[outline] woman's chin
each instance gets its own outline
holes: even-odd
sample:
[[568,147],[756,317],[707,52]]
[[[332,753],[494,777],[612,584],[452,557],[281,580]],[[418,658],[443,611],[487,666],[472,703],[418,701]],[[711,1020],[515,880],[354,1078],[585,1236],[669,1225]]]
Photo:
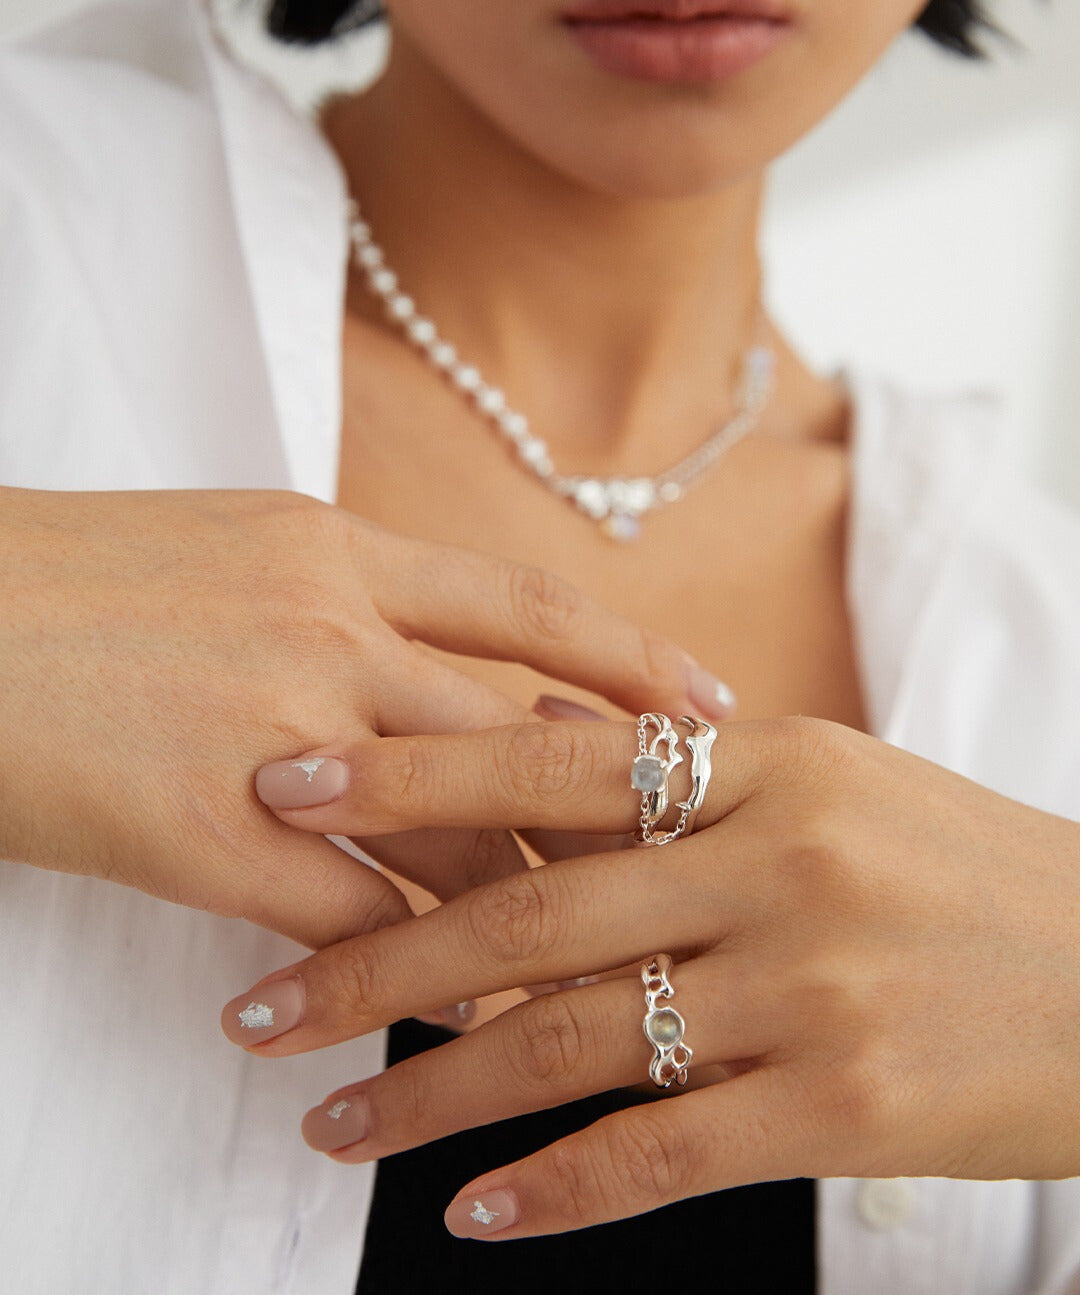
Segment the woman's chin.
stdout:
[[546,156],[543,160],[552,168],[591,192],[622,201],[669,201],[690,200],[716,193],[760,176],[770,159],[758,155],[718,156],[716,147],[694,149],[692,141],[683,138],[666,148],[653,148],[632,140],[621,150],[609,136],[605,147],[590,151],[580,150],[571,155]]

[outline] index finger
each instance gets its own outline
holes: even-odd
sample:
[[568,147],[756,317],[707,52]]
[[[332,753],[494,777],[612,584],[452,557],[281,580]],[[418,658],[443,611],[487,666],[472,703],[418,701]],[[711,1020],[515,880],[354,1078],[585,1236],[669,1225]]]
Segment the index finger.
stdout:
[[[459,654],[523,663],[549,676],[598,694],[634,713],[655,708],[692,709],[713,720],[729,718],[736,702],[729,687],[665,637],[612,612],[569,583],[542,569],[460,548],[397,536],[380,546],[375,563],[368,573],[371,597],[380,616],[401,635]],[[400,579],[403,568],[409,571],[408,581]]]
[[[340,760],[343,771],[333,799],[318,805],[274,809],[286,821],[307,831],[363,837],[417,828],[504,828],[616,834],[633,832],[641,811],[641,795],[630,786],[630,771],[638,749],[637,729],[631,722],[548,721],[453,734],[382,738],[325,747],[304,756]],[[711,749],[711,781],[696,824],[699,829],[715,822],[737,805],[768,773],[776,761],[785,721],[755,721],[724,725]],[[689,763],[684,758],[671,774],[671,804],[690,791]]]

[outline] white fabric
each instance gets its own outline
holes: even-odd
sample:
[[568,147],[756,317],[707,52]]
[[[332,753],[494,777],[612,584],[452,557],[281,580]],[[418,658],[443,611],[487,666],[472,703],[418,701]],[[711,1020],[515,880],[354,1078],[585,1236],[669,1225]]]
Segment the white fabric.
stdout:
[[[49,489],[285,487],[334,500],[340,417],[340,335],[345,255],[342,181],[333,158],[314,131],[216,48],[194,0],[149,0],[91,13],[0,56],[0,483]],[[0,1287],[25,1295],[267,1295],[352,1295],[371,1187],[371,1168],[341,1168],[303,1147],[296,1131],[300,1113],[336,1085],[383,1064],[383,1035],[305,1058],[259,1064],[221,1039],[216,1012],[226,997],[297,954],[288,940],[104,884],[0,862],[0,970],[4,984],[0,1066]],[[848,375],[856,410],[848,586],[873,732],[1029,803],[1080,819],[1080,525],[1005,472],[995,450],[993,408],[978,399],[915,399],[867,375]],[[1080,1183],[975,1183],[917,1178],[903,1185],[833,1179],[818,1186],[821,1295],[1062,1295],[1080,1291]]]

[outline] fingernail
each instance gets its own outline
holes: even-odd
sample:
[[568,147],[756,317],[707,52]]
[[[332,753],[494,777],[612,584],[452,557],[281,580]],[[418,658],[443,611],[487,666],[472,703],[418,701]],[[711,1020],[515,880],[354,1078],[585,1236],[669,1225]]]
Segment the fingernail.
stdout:
[[705,716],[721,720],[729,718],[736,708],[737,700],[733,691],[728,685],[692,661],[688,664],[688,693],[692,702]]
[[534,704],[533,710],[544,718],[558,720],[602,720],[604,717],[591,709],[574,702],[553,695],[541,695]]
[[543,982],[522,987],[532,996],[542,996],[546,994],[588,986],[598,983],[600,977],[596,975],[588,975],[568,980],[549,982]]
[[370,1107],[366,1097],[361,1093],[352,1093],[328,1101],[306,1112],[301,1124],[301,1132],[304,1139],[313,1149],[324,1152],[335,1151],[362,1141],[368,1136],[370,1129]]
[[519,1207],[515,1194],[503,1188],[480,1193],[468,1192],[452,1202],[445,1211],[444,1220],[447,1229],[456,1237],[481,1239],[512,1226],[519,1219]]
[[296,1026],[302,1018],[304,1009],[304,990],[299,976],[263,985],[230,1001],[222,1010],[221,1023],[225,1035],[234,1043],[247,1046],[277,1037]]
[[473,1020],[476,1014],[476,1002],[471,1000],[466,1002],[459,1003],[443,1009],[428,1013],[418,1014],[415,1019],[428,1024],[446,1027],[452,1029],[459,1029],[466,1025]]
[[337,799],[346,791],[349,781],[349,767],[344,761],[334,757],[318,757],[273,762],[261,766],[256,774],[255,787],[260,800],[270,808],[279,809],[303,808],[324,805]]

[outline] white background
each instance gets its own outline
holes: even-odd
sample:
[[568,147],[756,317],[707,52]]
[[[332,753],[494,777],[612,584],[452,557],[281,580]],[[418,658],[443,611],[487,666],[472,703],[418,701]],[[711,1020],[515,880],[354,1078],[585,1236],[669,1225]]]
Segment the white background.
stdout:
[[[972,65],[937,51],[919,36],[905,36],[840,109],[775,167],[764,239],[771,305],[804,353],[818,365],[867,365],[919,388],[978,387],[998,391],[1006,402],[1017,463],[1080,509],[1080,45],[1080,5],[1055,0],[993,0],[992,12],[1023,48],[991,41],[992,62]],[[329,86],[361,83],[379,63],[381,36],[367,32],[315,54],[272,47],[259,30],[260,0],[213,0],[224,28],[245,56],[262,64],[301,105]],[[0,37],[81,6],[81,0],[0,0]]]

